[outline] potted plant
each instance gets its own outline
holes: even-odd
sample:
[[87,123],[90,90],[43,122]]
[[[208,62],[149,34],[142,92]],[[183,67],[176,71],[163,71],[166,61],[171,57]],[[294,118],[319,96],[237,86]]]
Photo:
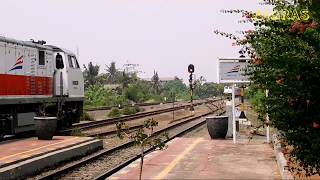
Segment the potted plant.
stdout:
[[226,116],[214,116],[212,117],[208,117],[206,118],[207,126],[208,131],[211,138],[214,139],[225,139],[228,129],[228,117]]
[[39,107],[39,110],[37,114],[34,118],[35,126],[35,131],[37,136],[39,140],[52,140],[52,139],[57,127],[57,117],[51,117],[47,116],[46,111],[46,107],[47,109],[48,105],[46,102]]

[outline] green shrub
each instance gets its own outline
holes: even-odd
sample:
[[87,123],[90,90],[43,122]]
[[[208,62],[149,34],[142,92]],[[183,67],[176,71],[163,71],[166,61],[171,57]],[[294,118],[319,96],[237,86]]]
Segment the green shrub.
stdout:
[[122,111],[122,112],[124,115],[128,115],[135,114],[135,112],[133,108],[129,107],[125,107]]
[[121,115],[121,111],[117,108],[112,108],[108,115],[108,117],[120,117]]
[[142,111],[142,109],[138,106],[134,106],[135,112],[137,113]]
[[122,111],[123,114],[125,115],[129,115],[134,114],[141,111],[140,107],[136,106],[132,107],[125,107]]

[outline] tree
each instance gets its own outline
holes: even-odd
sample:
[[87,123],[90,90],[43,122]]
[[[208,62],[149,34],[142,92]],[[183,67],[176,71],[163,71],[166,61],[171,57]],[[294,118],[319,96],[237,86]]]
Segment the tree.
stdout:
[[88,87],[85,91],[85,106],[88,107],[110,106],[118,106],[120,103],[120,105],[127,104],[128,102],[127,98],[121,94],[117,94],[117,92],[113,90],[104,88],[103,85],[99,84],[95,84],[97,85],[92,85]]
[[130,75],[124,71],[121,73],[121,75],[120,79],[122,86],[123,89],[128,88],[128,86],[131,81]]
[[201,99],[207,98],[215,96],[221,96],[223,93],[223,85],[214,83],[207,82],[205,83],[201,83],[201,80],[196,80],[196,85],[194,91],[195,96]]
[[106,64],[106,69],[105,69],[107,73],[107,83],[113,84],[119,81],[119,80],[116,79],[119,78],[119,72],[116,68],[116,64],[115,62],[111,62],[109,66],[107,65]]
[[88,86],[93,85],[97,83],[97,79],[99,72],[100,66],[98,65],[93,65],[92,62],[89,62],[88,67],[85,65],[83,65],[84,69],[83,76],[84,74],[84,78],[85,88],[90,87]]
[[154,90],[157,95],[159,94],[160,84],[160,80],[157,72],[155,71],[154,70],[154,74],[152,78],[151,77],[152,85],[152,86]]
[[[264,104],[258,110],[261,115],[268,113],[271,120],[271,124],[281,132],[284,141],[289,145],[293,147],[293,151],[290,152],[291,160],[295,160],[303,169],[306,175],[320,174],[320,97],[320,75],[319,71],[320,67],[320,30],[319,26],[320,10],[320,4],[318,0],[281,0],[270,3],[274,6],[275,13],[270,16],[262,16],[248,11],[240,10],[229,10],[223,11],[229,13],[241,13],[246,18],[245,22],[253,23],[256,29],[243,32],[245,38],[239,38],[232,34],[219,31],[214,32],[236,41],[235,43],[244,47],[246,53],[252,60],[247,72],[255,88],[263,91],[268,89],[270,93],[268,98],[259,98],[259,101]],[[298,171],[303,171],[299,166]],[[266,1],[265,4],[271,4]]]
[[182,79],[177,78],[179,77],[174,77],[176,78],[172,81],[169,81],[163,84],[162,88],[161,89],[161,96],[169,98],[168,99],[168,101],[173,101],[172,96],[172,94],[175,94],[177,99],[183,99],[185,100],[189,98],[188,91],[188,90],[187,86],[183,83]]

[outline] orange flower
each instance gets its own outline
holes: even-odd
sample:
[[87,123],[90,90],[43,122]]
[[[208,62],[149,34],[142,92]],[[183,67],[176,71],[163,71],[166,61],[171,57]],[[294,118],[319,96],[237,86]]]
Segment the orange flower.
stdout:
[[300,33],[304,33],[305,29],[305,26],[303,25],[302,24],[299,28]]
[[255,65],[261,65],[263,63],[261,58],[257,58],[253,59],[253,62],[251,62]]
[[308,25],[306,25],[300,22],[294,22],[289,30],[291,32],[293,32],[304,33],[304,32],[307,26],[308,28]]
[[286,147],[284,147],[282,151],[284,155],[285,154],[288,154],[289,153],[289,149]]
[[313,29],[317,28],[317,23],[314,21],[312,21],[309,25],[308,23],[308,27]]
[[289,106],[294,106],[294,102],[295,102],[291,97],[288,101]]
[[320,126],[317,122],[313,122],[313,128],[316,129],[320,128]]
[[284,83],[284,78],[279,78],[281,79],[276,80],[276,83],[279,85],[283,85]]

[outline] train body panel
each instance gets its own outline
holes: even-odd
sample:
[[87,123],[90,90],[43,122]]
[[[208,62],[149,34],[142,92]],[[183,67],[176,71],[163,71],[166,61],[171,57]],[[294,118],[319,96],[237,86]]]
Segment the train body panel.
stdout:
[[[0,98],[14,97],[29,96],[33,97],[38,95],[43,96],[52,96],[52,82],[53,78],[52,76],[53,68],[52,62],[53,52],[48,51],[47,49],[39,50],[37,48],[31,47],[0,41],[0,67],[1,65],[0,74]],[[39,62],[39,54],[42,54],[42,59],[43,61]]]
[[51,103],[48,112],[51,115],[56,115],[58,110],[58,104],[63,109],[62,116],[59,123],[60,128],[65,126],[69,126],[73,123],[78,122],[82,111],[84,92],[84,86],[82,73],[75,55],[70,51],[61,49],[57,47],[44,45],[34,42],[17,41],[17,40],[0,37],[0,136],[6,134],[13,134],[33,130],[34,128],[33,118],[42,105]]

